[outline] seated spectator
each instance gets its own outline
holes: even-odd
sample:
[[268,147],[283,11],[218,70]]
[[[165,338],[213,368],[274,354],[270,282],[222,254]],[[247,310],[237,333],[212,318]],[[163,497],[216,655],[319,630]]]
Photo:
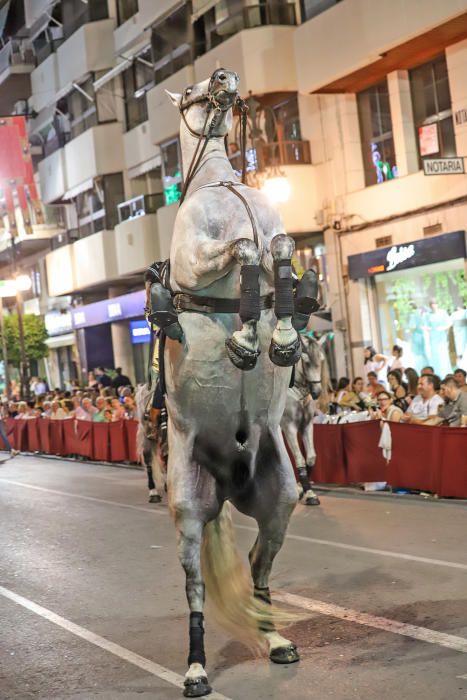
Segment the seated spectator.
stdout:
[[111,381],[111,387],[117,391],[121,386],[130,386],[131,382],[128,376],[122,374],[122,368],[120,367],[115,368],[116,375]]
[[51,401],[47,400],[44,400],[42,404],[42,417],[50,418],[52,409],[51,406]]
[[434,375],[434,368],[430,366],[425,366],[421,371],[421,375],[419,376]]
[[467,415],[467,393],[460,388],[454,375],[448,375],[442,382],[442,386],[444,390],[445,401],[445,405],[440,407],[438,413],[441,422],[445,423],[452,427],[458,427],[462,425],[462,417]]
[[404,412],[398,407],[393,404],[393,399],[387,391],[383,390],[377,394],[377,400],[378,408],[370,410],[370,414],[372,419],[386,420],[392,422],[400,422]]
[[458,386],[463,392],[467,392],[467,380],[466,382],[467,373],[466,371],[460,368],[456,368],[454,372],[454,377],[456,381]]
[[353,382],[351,391],[347,391],[342,397],[339,402],[339,405],[343,408],[350,408],[358,411],[365,410],[365,405],[363,401],[365,395],[363,391],[364,386],[362,377],[356,377]]
[[405,371],[405,376],[407,380],[407,398],[409,403],[417,395],[418,391],[418,384],[419,376],[415,369],[411,368],[407,368]]
[[96,400],[96,410],[92,417],[93,422],[105,422],[105,417],[104,413],[106,408],[106,401],[104,397],[98,397]]
[[436,392],[440,385],[439,378],[435,375],[430,374],[420,376],[418,384],[418,393],[411,403],[401,420],[413,424],[422,424],[434,425],[438,423],[438,408],[444,404],[443,400]]
[[21,419],[30,419],[36,417],[35,410],[34,412],[34,407],[30,405],[24,401],[20,401],[18,404],[18,412],[15,418],[16,420]]
[[377,374],[373,371],[369,371],[367,376],[368,380],[367,387],[367,393],[371,398],[375,399],[378,393],[384,390],[384,386],[378,382]]
[[406,411],[409,404],[406,399],[407,397],[407,390],[406,386],[402,383],[402,375],[400,370],[393,370],[388,373],[388,380],[390,387],[390,389],[394,396],[394,400],[393,402],[395,406],[399,407],[402,412]]
[[67,416],[66,411],[61,407],[58,400],[54,400],[51,404],[50,418],[54,420],[64,420]]
[[123,405],[125,410],[125,414],[126,418],[131,419],[135,418],[136,416],[136,408],[134,400],[131,396],[125,396]]
[[104,418],[105,422],[111,422],[113,421],[113,417],[112,410],[109,408],[105,408],[104,411]]
[[341,377],[337,383],[336,392],[336,400],[337,404],[339,404],[344,395],[350,390],[350,379],[346,377]]
[[85,420],[92,421],[93,416],[96,411],[96,409],[92,404],[91,398],[83,398],[81,404],[75,411],[75,418],[79,420]]
[[112,401],[113,421],[125,420],[125,409],[123,405],[121,404],[117,398],[113,398]]

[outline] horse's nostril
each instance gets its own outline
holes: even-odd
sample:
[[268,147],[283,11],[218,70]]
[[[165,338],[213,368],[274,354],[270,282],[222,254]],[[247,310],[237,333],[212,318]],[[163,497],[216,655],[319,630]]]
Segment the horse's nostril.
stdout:
[[223,73],[222,73],[218,75],[218,79],[221,81],[225,81],[226,79],[226,75]]

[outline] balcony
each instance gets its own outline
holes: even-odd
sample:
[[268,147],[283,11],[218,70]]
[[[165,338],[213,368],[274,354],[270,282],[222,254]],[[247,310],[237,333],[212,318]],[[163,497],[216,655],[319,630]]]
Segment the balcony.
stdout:
[[180,4],[180,0],[157,0],[157,3],[152,0],[138,0],[140,23],[143,28],[148,27],[161,18],[170,12],[170,10],[175,10]]
[[69,190],[72,190],[100,175],[115,173],[123,171],[124,167],[122,132],[121,124],[117,122],[98,125],[88,129],[80,135],[73,139],[64,147],[65,161],[66,182]]
[[[251,171],[255,170],[262,171],[268,168],[280,166],[307,165],[311,165],[311,158],[310,145],[308,141],[292,140],[284,141],[264,143],[257,145],[253,148],[247,149],[247,170]],[[242,154],[238,151],[229,157],[233,168],[238,172],[241,172]]]
[[[213,48],[195,61],[195,81],[198,82],[210,76],[218,66],[223,66],[227,69],[235,69],[240,76],[240,90],[242,95],[246,95],[250,90],[253,94],[260,95],[270,92],[297,91],[296,70],[293,40],[295,27],[289,26],[265,26],[261,25],[254,28],[240,31]],[[169,89],[171,83],[167,80]]]
[[[138,170],[145,164],[152,167],[157,167],[160,163],[160,148],[152,143],[149,121],[146,121],[123,134],[123,143],[126,168],[130,170]],[[130,177],[134,176],[129,172]]]
[[158,218],[156,212],[164,203],[163,194],[158,195],[147,195],[135,198],[118,205],[120,223],[115,227],[115,235],[118,273],[122,276],[138,273],[146,268],[149,261],[164,259],[167,255],[167,245],[160,241]]
[[72,83],[79,80],[88,73],[108,70],[115,64],[113,31],[115,22],[112,18],[85,24],[72,34],[57,50],[59,78],[59,90],[65,93],[72,87]]
[[179,115],[178,111],[172,104],[165,91],[167,89],[173,92],[182,92],[189,85],[193,84],[195,80],[193,66],[190,65],[185,67],[167,80],[157,85],[147,92],[147,99],[149,119],[150,135],[152,143],[159,144],[169,139],[178,133],[179,129]]
[[40,162],[38,167],[39,173],[41,198],[43,202],[48,203],[58,200],[64,195],[68,188],[65,170],[65,156],[64,149],[60,148],[45,158]]
[[31,74],[31,85],[34,111],[39,112],[46,107],[54,103],[56,94],[59,88],[57,53],[51,53],[41,64],[37,66]]
[[50,252],[45,259],[47,275],[48,289],[48,293],[50,297],[56,297],[72,293],[76,288],[76,282],[74,272],[74,245],[66,245]]
[[116,247],[117,247],[115,230],[104,230],[76,241],[73,245],[73,254],[74,276],[77,290],[79,290],[116,280],[120,275],[118,271]]
[[32,51],[21,42],[11,40],[0,49],[0,83],[2,94],[0,100],[0,114],[10,114],[13,112],[15,103],[22,99],[24,100],[30,93],[30,74],[34,67],[34,57]]

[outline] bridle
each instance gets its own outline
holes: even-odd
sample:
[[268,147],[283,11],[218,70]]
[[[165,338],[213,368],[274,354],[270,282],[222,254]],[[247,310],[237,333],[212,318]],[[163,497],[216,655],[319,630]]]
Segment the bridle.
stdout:
[[308,353],[307,349],[301,336],[300,338],[302,349],[302,353],[300,361],[301,367],[301,372],[303,379],[303,383],[300,383],[296,373],[294,379],[293,388],[297,390],[301,394],[302,400],[306,399],[308,395],[312,393],[314,386],[321,387],[321,379],[317,380],[308,380],[304,361],[303,356],[304,353]]
[[[179,110],[184,123],[190,133],[198,139],[197,145],[186,175],[181,195],[180,204],[184,201],[188,188],[199,167],[209,141],[214,135],[214,131],[224,113],[235,106],[239,107],[241,123],[240,148],[242,155],[242,183],[246,182],[246,131],[248,107],[243,99],[239,96],[238,91],[234,93],[227,93],[221,90],[214,92],[214,86],[220,74],[228,72],[221,68],[214,71],[210,79],[207,92],[187,100],[193,86],[186,88],[179,106]],[[192,129],[187,120],[186,113],[194,104],[207,103],[206,116],[201,133]],[[223,92],[229,97],[225,100],[219,98]],[[211,120],[208,127],[208,122],[211,115]]]

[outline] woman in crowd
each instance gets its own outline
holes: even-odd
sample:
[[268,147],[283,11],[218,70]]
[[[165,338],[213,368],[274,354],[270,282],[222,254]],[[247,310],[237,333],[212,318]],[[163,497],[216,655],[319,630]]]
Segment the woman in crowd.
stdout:
[[401,371],[396,369],[389,372],[388,375],[388,380],[390,387],[391,392],[393,393],[394,401],[394,405],[400,408],[403,412],[407,409],[408,405],[407,398],[407,389],[406,385],[402,381],[402,376]]
[[376,397],[379,392],[384,390],[384,386],[378,382],[377,374],[373,371],[369,371],[367,375],[367,379],[368,381],[367,385],[366,390],[368,394],[372,399],[376,399]]
[[339,380],[335,391],[336,395],[336,403],[339,405],[344,395],[350,391],[350,379],[346,377],[341,377]]
[[418,388],[418,382],[419,378],[418,374],[415,369],[411,368],[407,368],[405,371],[405,376],[407,380],[408,385],[407,390],[408,397],[412,399],[417,395]]
[[88,373],[88,383],[86,388],[90,390],[94,389],[95,390],[99,389],[98,388],[98,383],[96,378],[94,372],[90,371]]
[[372,419],[394,422],[400,422],[403,414],[403,411],[392,403],[392,399],[389,393],[384,390],[378,393],[377,400],[378,408],[371,410],[371,415]]
[[387,359],[383,354],[378,354],[373,346],[367,346],[364,350],[364,370],[366,380],[369,372],[375,372],[377,375],[380,382],[384,383],[384,377],[381,376],[383,371],[387,364]]
[[363,379],[360,377],[356,377],[353,382],[351,391],[346,391],[338,403],[343,408],[350,408],[358,411],[366,409],[363,400],[365,396],[363,391],[364,387]]
[[402,346],[394,345],[392,349],[392,362],[390,366],[390,371],[399,370],[403,373],[404,367],[402,358],[403,350]]

